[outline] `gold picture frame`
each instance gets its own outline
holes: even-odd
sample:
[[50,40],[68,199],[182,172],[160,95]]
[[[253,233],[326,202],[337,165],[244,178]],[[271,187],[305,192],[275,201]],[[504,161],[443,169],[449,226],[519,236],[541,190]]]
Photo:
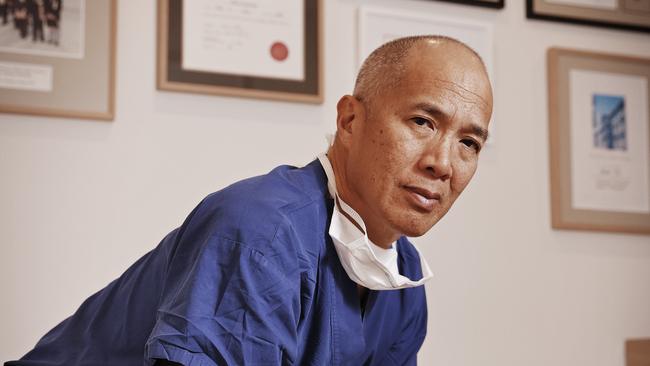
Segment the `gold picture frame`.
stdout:
[[547,52],[549,120],[551,210],[552,228],[650,234],[650,90],[650,59],[558,48],[552,48]]
[[[301,78],[291,79],[280,76],[261,76],[250,73],[215,70],[205,70],[186,68],[183,64],[186,60],[183,42],[183,20],[186,15],[182,14],[184,7],[183,0],[158,0],[158,43],[157,66],[157,88],[161,90],[277,100],[321,104],[323,100],[322,54],[322,0],[306,0],[300,5],[303,9],[302,28],[292,30],[305,40],[300,45],[304,51],[295,58],[304,72]],[[236,49],[228,56],[246,60],[246,56],[239,54]],[[213,29],[219,20],[218,16],[211,19]],[[236,28],[245,28],[245,18],[241,24],[237,24]],[[246,9],[246,14],[240,18],[249,16],[250,9]],[[255,6],[254,1],[246,6]],[[274,47],[269,47],[270,54]],[[227,20],[232,22],[233,17]],[[260,33],[250,32],[254,35]]]
[[[44,116],[104,120],[109,121],[114,119],[115,101],[116,25],[117,9],[116,0],[77,0],[67,1],[61,12],[60,21],[75,23],[74,27],[69,25],[54,45],[54,41],[42,39],[42,47],[36,40],[36,33],[33,44],[29,35],[29,44],[18,38],[10,44],[0,44],[0,112]],[[4,32],[14,31],[5,27]],[[2,26],[13,28],[12,24]]]

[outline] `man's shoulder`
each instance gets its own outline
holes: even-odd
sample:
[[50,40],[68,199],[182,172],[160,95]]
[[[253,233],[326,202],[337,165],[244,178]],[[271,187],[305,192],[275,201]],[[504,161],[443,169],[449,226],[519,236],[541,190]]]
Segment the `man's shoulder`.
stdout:
[[326,187],[326,180],[321,179],[318,167],[312,164],[301,168],[287,165],[279,166],[266,174],[242,180],[207,196],[201,204],[211,211],[217,211],[226,213],[231,217],[242,217],[240,224],[254,223],[255,220],[263,221],[276,220],[290,217],[292,212],[299,210],[306,206],[322,204]]
[[326,193],[326,180],[320,166],[312,163],[302,168],[290,166],[279,166],[267,174],[240,181],[207,196],[195,209],[183,225],[182,230],[193,236],[199,233],[205,238],[218,237],[242,243],[265,254],[272,253],[281,250],[291,250],[287,246],[301,245],[306,231],[311,232],[325,230],[327,220]]

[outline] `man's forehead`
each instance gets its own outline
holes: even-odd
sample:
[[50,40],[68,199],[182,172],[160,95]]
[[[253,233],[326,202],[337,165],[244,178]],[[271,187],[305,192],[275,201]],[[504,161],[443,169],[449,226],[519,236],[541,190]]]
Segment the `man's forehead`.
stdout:
[[398,88],[402,89],[402,93],[410,91],[439,92],[446,92],[459,101],[477,104],[482,109],[491,112],[492,106],[492,92],[490,82],[485,69],[480,59],[473,54],[473,52],[460,45],[436,45],[426,44],[422,46],[418,46],[419,50],[414,47],[410,52],[414,52],[406,63]]
[[491,88],[487,80],[481,80],[480,74],[477,80],[454,80],[454,77],[445,77],[445,75],[437,75],[420,71],[411,73],[407,73],[400,81],[393,92],[393,96],[402,99],[408,99],[409,104],[416,103],[413,98],[426,100],[429,99],[442,103],[449,102],[456,105],[464,104],[473,106],[478,109],[486,112],[490,112],[492,108],[492,99]]
[[407,55],[409,61],[416,61],[440,63],[452,62],[455,64],[459,62],[465,62],[478,65],[479,69],[483,62],[478,55],[471,49],[466,46],[466,45],[448,40],[437,40],[433,41],[422,41],[412,47],[408,50]]

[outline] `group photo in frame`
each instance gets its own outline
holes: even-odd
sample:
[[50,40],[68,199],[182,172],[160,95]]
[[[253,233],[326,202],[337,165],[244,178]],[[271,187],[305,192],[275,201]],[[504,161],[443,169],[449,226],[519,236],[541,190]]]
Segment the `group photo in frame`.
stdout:
[[30,2],[16,0],[4,3],[3,17],[0,21],[0,112],[60,117],[107,120],[114,119],[116,16],[116,0],[42,0]]
[[571,229],[650,234],[650,59],[557,48],[552,48],[547,52],[548,74],[549,133],[552,227],[560,229]]
[[322,19],[321,0],[308,0],[285,2],[251,1],[239,3],[228,1],[191,0],[158,0],[158,39],[157,86],[160,90],[199,93],[311,103],[321,103],[323,99],[322,56]]
[[644,32],[650,32],[650,2],[646,0],[526,0],[526,14],[528,18],[560,22],[586,25]]

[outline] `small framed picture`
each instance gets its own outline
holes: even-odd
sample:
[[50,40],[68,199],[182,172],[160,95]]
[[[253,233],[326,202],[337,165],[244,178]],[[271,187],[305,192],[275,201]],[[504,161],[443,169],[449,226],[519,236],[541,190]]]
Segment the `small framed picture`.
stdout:
[[625,342],[625,354],[626,366],[642,366],[650,364],[650,337],[645,339],[630,339]]
[[646,32],[650,32],[650,0],[527,0],[526,13],[528,18],[570,23]]
[[202,93],[314,103],[322,103],[322,81],[321,0],[281,1],[282,2],[253,0],[243,2],[200,0],[158,0],[158,52],[157,85],[160,90]]
[[552,48],[547,53],[548,71],[548,85],[552,227],[562,229],[576,229],[650,234],[650,59],[573,50]]
[[2,1],[0,24],[0,112],[91,119],[112,120],[114,115],[115,53],[116,21],[116,0],[15,0],[11,2]]
[[434,0],[437,1],[441,1],[462,4],[469,5],[486,7],[491,8],[500,9],[504,7],[505,0]]

